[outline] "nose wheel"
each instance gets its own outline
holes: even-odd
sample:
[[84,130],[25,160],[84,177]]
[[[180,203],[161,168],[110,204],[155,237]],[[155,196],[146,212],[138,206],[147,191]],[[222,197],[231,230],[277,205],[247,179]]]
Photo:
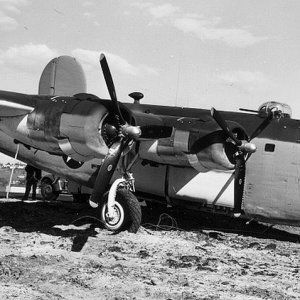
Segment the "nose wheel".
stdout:
[[132,233],[136,233],[140,227],[142,214],[140,204],[137,199],[133,193],[126,189],[122,188],[117,190],[114,204],[109,214],[108,209],[108,205],[107,200],[105,201],[100,209],[101,211],[101,220],[106,228],[111,231],[118,232],[125,230],[127,230]]
[[114,231],[116,231],[121,228],[125,218],[125,214],[124,210],[122,206],[119,202],[115,201],[115,203],[110,214],[108,212],[108,206],[106,202],[102,207],[101,216],[101,217],[107,229]]

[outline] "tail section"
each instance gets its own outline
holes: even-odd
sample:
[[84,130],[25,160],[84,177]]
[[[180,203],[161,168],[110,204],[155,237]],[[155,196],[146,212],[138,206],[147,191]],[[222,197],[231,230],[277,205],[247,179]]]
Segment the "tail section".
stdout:
[[84,73],[81,65],[77,62],[75,58],[68,56],[61,56],[51,60],[46,66],[42,73],[39,83],[39,89],[38,93],[41,95],[51,95],[68,96],[72,96],[79,93],[86,93],[86,81]]

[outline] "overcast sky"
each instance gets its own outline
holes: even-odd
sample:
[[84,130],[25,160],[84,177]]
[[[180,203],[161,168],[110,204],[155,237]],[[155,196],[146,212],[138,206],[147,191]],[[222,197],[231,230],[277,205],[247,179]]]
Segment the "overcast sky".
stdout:
[[88,92],[93,93],[100,97],[108,97],[99,63],[99,55],[103,51],[107,56],[117,91],[118,98],[124,102],[130,101],[127,95],[133,91],[140,91],[144,93],[143,103],[209,108],[213,106],[221,110],[237,110],[241,107],[256,110],[261,103],[271,100],[288,103],[292,108],[294,117],[300,119],[300,1],[258,0],[245,1],[239,0],[138,1],[78,0],[0,0],[0,89],[29,93],[37,93],[39,77],[44,67],[51,58],[61,55],[70,55],[75,57],[82,63],[87,79]]

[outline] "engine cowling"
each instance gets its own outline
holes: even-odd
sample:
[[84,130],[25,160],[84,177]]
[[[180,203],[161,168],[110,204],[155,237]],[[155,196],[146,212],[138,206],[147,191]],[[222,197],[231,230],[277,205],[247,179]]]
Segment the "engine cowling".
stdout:
[[[142,141],[139,149],[140,157],[146,160],[159,163],[168,164],[179,166],[191,166],[200,172],[206,172],[213,169],[216,170],[233,170],[235,166],[234,154],[236,149],[230,140],[227,139],[223,132],[217,125],[213,125],[210,121],[201,125],[201,129],[191,131],[174,128],[171,138],[157,140],[155,141]],[[233,122],[228,122],[233,130],[242,139],[246,138],[243,129],[237,124]]]
[[[143,141],[140,146],[139,151],[141,157],[145,160],[151,161],[164,164],[169,164],[179,166],[191,166],[200,172],[204,172],[208,171],[212,169],[225,170],[230,170],[234,169],[234,165],[229,159],[226,150],[225,142],[223,143],[214,143],[206,147],[202,150],[196,154],[192,154],[187,151],[183,151],[182,147],[178,147],[176,144],[176,139],[172,140],[168,140],[164,140],[148,141]],[[185,132],[185,135],[188,136],[190,132]]]
[[101,134],[100,130],[103,122],[108,113],[108,109],[100,102],[95,102],[87,100],[78,100],[72,97],[52,97],[50,101],[39,101],[36,107],[27,117],[27,119],[18,126],[17,131],[27,137],[24,140],[20,139],[21,142],[53,154],[62,155],[66,155],[78,161],[86,161],[96,157],[102,158],[108,153],[108,148]]
[[103,158],[108,153],[108,148],[104,140],[101,135],[100,128],[108,112],[104,105],[99,104],[97,105],[88,101],[82,101],[73,107],[71,111],[62,113],[60,123],[60,137],[58,140],[59,147],[64,153],[76,160],[85,161],[95,157]]

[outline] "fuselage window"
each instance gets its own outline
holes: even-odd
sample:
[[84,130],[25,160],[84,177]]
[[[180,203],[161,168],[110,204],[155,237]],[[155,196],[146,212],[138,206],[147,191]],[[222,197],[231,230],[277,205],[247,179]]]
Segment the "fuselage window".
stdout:
[[269,143],[265,144],[265,151],[268,152],[274,152],[275,148],[275,144],[267,144]]

